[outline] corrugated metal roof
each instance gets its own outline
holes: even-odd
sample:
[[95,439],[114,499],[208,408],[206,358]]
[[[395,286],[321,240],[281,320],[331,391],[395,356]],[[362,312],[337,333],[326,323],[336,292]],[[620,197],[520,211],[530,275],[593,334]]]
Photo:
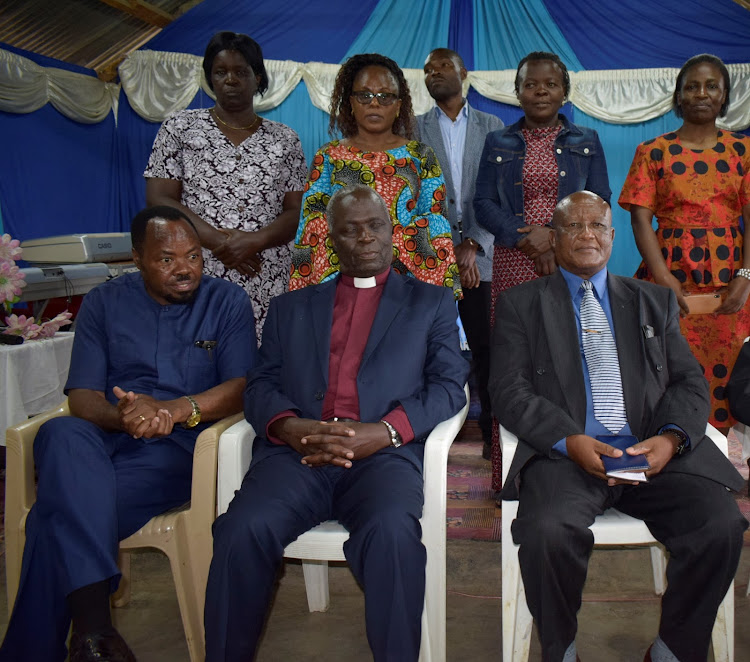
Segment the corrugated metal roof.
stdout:
[[95,70],[101,79],[112,80],[116,75],[116,67],[125,56],[143,45],[160,31],[167,24],[203,0],[3,0],[0,4],[0,41],[15,47]]

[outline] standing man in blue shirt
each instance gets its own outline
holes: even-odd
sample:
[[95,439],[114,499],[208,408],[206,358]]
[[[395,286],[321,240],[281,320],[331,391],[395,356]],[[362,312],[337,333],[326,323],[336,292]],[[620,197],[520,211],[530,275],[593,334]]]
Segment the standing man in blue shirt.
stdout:
[[198,435],[210,422],[241,411],[246,373],[255,363],[256,343],[251,302],[240,286],[202,275],[202,255],[198,234],[189,219],[172,207],[155,207],[142,210],[132,221],[133,260],[141,272],[127,274],[99,286],[86,295],[78,317],[69,376],[66,387],[71,416],[51,419],[40,428],[33,447],[39,478],[36,502],[26,519],[26,537],[19,588],[0,656],[1,661],[63,662],[67,653],[65,644],[71,620],[70,662],[134,662],[135,657],[110,621],[109,597],[121,577],[117,564],[118,542],[141,528],[152,517],[190,500],[193,448]]
[[462,58],[455,51],[445,48],[438,48],[429,53],[424,66],[424,80],[429,93],[436,103],[436,107],[417,118],[418,138],[433,148],[443,171],[447,195],[445,214],[451,226],[453,243],[463,291],[463,300],[459,302],[459,312],[472,354],[472,369],[476,381],[481,407],[479,422],[484,444],[483,456],[489,460],[490,454],[492,416],[487,386],[489,374],[490,313],[493,245],[494,236],[476,222],[472,204],[479,161],[487,134],[503,127],[503,122],[497,116],[474,110],[463,96],[463,82],[468,76]]
[[[494,328],[490,388],[494,412],[502,424],[520,438],[502,493],[504,499],[519,499],[519,514],[512,527],[529,609],[537,625],[545,661],[575,662],[578,612],[594,537],[589,527],[597,516],[610,506],[647,523],[652,535],[670,551],[659,633],[644,659],[650,662],[705,662],[716,614],[737,569],[746,522],[727,488],[739,490],[745,481],[705,433],[709,410],[708,384],[678,325],[679,306],[671,289],[606,272],[614,236],[609,205],[593,192],[581,191],[560,200],[553,215],[550,240],[559,269],[551,275],[506,290],[498,297],[496,311],[503,323]],[[634,435],[624,453],[645,456],[650,466],[644,483],[607,477],[601,458],[623,456],[603,435]]]

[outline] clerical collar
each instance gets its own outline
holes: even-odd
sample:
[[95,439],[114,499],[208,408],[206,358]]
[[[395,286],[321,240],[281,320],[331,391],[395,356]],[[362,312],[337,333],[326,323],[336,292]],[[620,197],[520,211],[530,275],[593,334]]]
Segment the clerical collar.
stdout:
[[367,277],[354,277],[342,274],[341,275],[341,283],[347,286],[359,289],[367,289],[382,285],[386,281],[390,271],[390,266],[385,271],[375,276]]

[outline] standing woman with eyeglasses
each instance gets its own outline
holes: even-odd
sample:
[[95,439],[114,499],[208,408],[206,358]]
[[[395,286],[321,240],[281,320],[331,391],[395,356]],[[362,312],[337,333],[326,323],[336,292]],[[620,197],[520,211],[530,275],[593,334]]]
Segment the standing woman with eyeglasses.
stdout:
[[286,125],[262,118],[254,110],[254,96],[267,90],[269,83],[260,46],[247,35],[224,31],[213,36],[206,48],[203,65],[206,80],[217,99],[213,108],[177,111],[166,120],[157,134],[146,171],[146,199],[148,205],[166,205],[179,208],[194,222],[203,248],[205,273],[237,283],[245,289],[252,302],[259,342],[270,299],[286,291],[290,264],[290,246],[297,224],[306,174],[306,165],[301,143],[295,131]]
[[412,139],[415,124],[409,88],[402,71],[393,60],[378,54],[359,54],[348,59],[339,70],[331,100],[330,133],[340,132],[344,139],[331,141],[317,150],[303,197],[301,215],[292,256],[292,269],[289,289],[294,290],[330,279],[338,272],[338,258],[329,239],[326,206],[332,194],[340,188],[353,183],[365,184],[375,189],[386,202],[393,222],[393,269],[429,283],[449,287],[460,297],[460,286],[449,224],[442,214],[445,195],[444,179],[439,164],[431,147]]

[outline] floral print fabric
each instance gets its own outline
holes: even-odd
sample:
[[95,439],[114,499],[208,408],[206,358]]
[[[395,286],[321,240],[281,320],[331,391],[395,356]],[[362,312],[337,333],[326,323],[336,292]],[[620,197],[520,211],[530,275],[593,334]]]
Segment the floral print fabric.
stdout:
[[[300,141],[296,133],[284,124],[264,119],[254,134],[236,146],[221,132],[207,109],[179,111],[166,120],[157,134],[144,176],[182,181],[182,203],[208,223],[220,229],[232,229],[254,232],[271,223],[282,211],[284,198],[287,192],[303,190],[306,177],[306,165]],[[229,270],[207,250],[203,249],[204,273],[240,284],[251,298],[259,342],[270,299],[286,291],[291,260],[290,245],[271,247],[261,253],[262,267],[260,275],[246,277],[235,270]]]
[[294,245],[289,289],[294,290],[330,279],[338,272],[338,260],[328,236],[326,206],[332,194],[346,185],[358,183],[373,187],[385,201],[393,222],[394,270],[429,283],[450,287],[459,297],[460,287],[449,223],[442,214],[445,197],[444,179],[433,149],[414,140],[401,147],[381,152],[367,152],[333,141],[321,147],[315,155],[303,199],[301,218]]

